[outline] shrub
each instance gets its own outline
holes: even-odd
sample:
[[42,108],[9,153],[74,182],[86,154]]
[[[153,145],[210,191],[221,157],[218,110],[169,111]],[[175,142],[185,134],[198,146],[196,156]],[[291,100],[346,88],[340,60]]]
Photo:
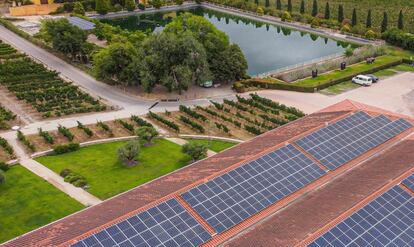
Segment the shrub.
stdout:
[[145,8],[146,8],[144,4],[140,3],[139,2],[138,7],[140,10],[145,10]]
[[207,156],[207,146],[206,146],[202,144],[190,142],[191,143],[187,143],[182,146],[182,152],[189,155],[192,159],[194,161],[199,160]]
[[0,185],[3,184],[5,184],[6,180],[5,174],[1,169],[0,172]]
[[200,133],[204,133],[205,131],[204,127],[188,118],[184,116],[180,116],[180,120],[184,123],[185,123],[189,125],[193,128],[198,130]]
[[35,152],[36,150],[36,149],[33,143],[30,142],[23,133],[19,130],[17,132],[17,136],[18,140],[24,144],[30,151]]
[[146,145],[148,145],[152,143],[153,138],[157,137],[159,134],[157,130],[153,127],[152,127],[145,126],[141,127],[136,130],[136,135],[140,138],[138,139],[144,140],[146,141]]
[[61,125],[59,125],[58,128],[59,133],[60,133],[68,139],[69,141],[73,141],[74,137],[74,136],[70,131],[70,130],[65,127]]
[[74,3],[73,13],[75,14],[82,15],[82,16],[85,15],[85,10],[83,5],[82,2],[77,1],[77,2]]
[[135,115],[131,115],[131,120],[138,124],[140,126],[154,127],[153,126],[153,125],[145,120]]
[[262,7],[258,7],[256,11],[256,13],[260,16],[262,16],[264,13],[264,11]]
[[287,11],[286,11],[282,14],[281,19],[283,21],[291,21],[292,19],[292,18],[291,14]]
[[131,124],[127,122],[120,119],[116,121],[121,124],[124,128],[131,132],[134,132],[134,126]]
[[89,128],[83,125],[81,122],[77,121],[77,125],[78,123],[77,127],[82,130],[83,130],[86,135],[88,135],[88,137],[92,137],[93,135],[93,131]]
[[245,130],[246,130],[251,133],[255,135],[259,135],[263,133],[260,129],[253,126],[246,125],[244,126]]
[[316,18],[313,18],[311,23],[311,27],[316,27],[320,26],[320,19],[318,17],[314,17]]
[[351,32],[351,27],[347,24],[346,24],[342,26],[341,31],[345,33],[347,33]]
[[61,177],[65,178],[65,177],[71,173],[73,172],[69,169],[65,168],[66,169],[62,169],[60,173],[59,173]]
[[180,131],[180,129],[178,125],[173,122],[166,119],[150,111],[147,116],[158,121],[173,129],[178,132]]
[[368,39],[372,40],[376,38],[376,34],[373,30],[369,30],[365,33],[365,37]]
[[9,164],[8,166],[5,162],[1,162],[0,160],[0,170],[4,171],[5,173],[8,169],[9,171]]
[[9,155],[13,155],[14,153],[14,151],[11,145],[9,144],[7,140],[1,137],[0,138],[0,146],[3,147],[3,148]]
[[393,28],[388,30],[383,33],[382,38],[392,45],[398,46],[404,49],[414,51],[414,35],[409,33],[405,33],[405,32],[396,28]]
[[137,141],[131,141],[126,144],[118,149],[118,157],[121,162],[127,167],[129,167],[133,166],[137,164],[136,157],[139,153],[140,149],[139,142]]
[[53,148],[53,151],[56,156],[57,155],[66,153],[73,152],[77,150],[79,150],[80,146],[78,143],[68,143],[70,144],[58,145]]
[[113,133],[110,127],[110,126],[105,123],[101,122],[103,121],[98,121],[97,124],[98,128],[99,127],[106,132],[111,136],[113,136]]
[[135,0],[126,0],[125,2],[125,6],[128,11],[134,11],[136,7],[136,5]]
[[98,14],[103,15],[107,14],[109,10],[110,6],[109,0],[96,0],[96,10]]
[[74,186],[83,188],[83,187],[87,186],[88,183],[87,182],[85,178],[81,177],[80,176],[77,180],[72,183]]
[[37,129],[39,130],[39,136],[43,137],[43,138],[46,142],[50,144],[54,144],[54,139],[49,133],[49,132],[41,130],[43,129],[41,128]]
[[207,121],[207,118],[205,116],[194,111],[190,108],[183,105],[180,105],[179,108],[180,111],[187,114],[188,115],[196,119],[199,119],[203,121]]
[[344,55],[347,57],[351,57],[354,53],[354,49],[351,47],[350,47],[346,48],[346,50],[344,51]]

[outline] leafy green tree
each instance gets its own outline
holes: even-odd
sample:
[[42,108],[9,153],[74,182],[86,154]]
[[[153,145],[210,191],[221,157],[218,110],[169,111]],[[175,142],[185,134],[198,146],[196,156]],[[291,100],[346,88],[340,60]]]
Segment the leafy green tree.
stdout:
[[282,9],[282,5],[281,0],[277,0],[276,3],[276,7],[279,11],[280,10]]
[[102,49],[97,53],[93,57],[93,71],[95,75],[98,79],[104,79],[116,81],[120,83],[124,86],[130,85],[134,85],[138,84],[137,78],[133,75],[139,74],[139,65],[136,61],[137,55],[138,54],[136,49],[129,41],[124,43],[115,43],[111,44],[106,48]]
[[80,15],[85,15],[85,10],[83,5],[82,2],[81,2],[78,1],[74,3],[73,13]]
[[313,2],[312,11],[312,15],[313,17],[317,16],[318,12],[318,5],[317,0],[314,0]]
[[371,11],[372,12],[370,8],[368,11],[366,23],[366,25],[367,28],[371,28],[372,26],[372,15]]
[[265,6],[266,8],[270,7],[270,0],[265,0]]
[[140,151],[140,145],[138,141],[131,141],[126,144],[118,149],[118,158],[126,167],[130,167],[133,166],[137,164],[137,162],[136,158]]
[[71,55],[74,59],[77,55],[81,55],[83,53],[83,49],[86,43],[87,37],[87,33],[79,28],[69,23],[68,19],[63,18],[59,19],[49,19],[42,21],[40,32],[40,36],[46,41],[52,43],[53,48],[67,55]]
[[303,0],[301,2],[300,8],[300,12],[301,14],[305,14],[305,1]]
[[103,15],[107,14],[110,8],[110,4],[109,0],[95,0],[95,10],[96,10],[98,14]]
[[290,0],[288,0],[288,4],[287,8],[288,12],[292,12],[293,8],[292,5],[292,1]]
[[[245,59],[243,54],[240,49],[230,45],[229,37],[223,32],[217,29],[214,25],[204,18],[187,13],[188,14],[183,14],[176,18],[164,28],[165,32],[171,32],[178,35],[182,35],[190,31],[193,36],[202,44],[205,49],[210,70],[214,81],[219,82],[227,82],[235,80],[237,78],[241,78],[245,76],[247,67],[245,64]],[[228,56],[229,50],[236,53],[236,54],[231,55],[231,58],[238,57],[236,58],[242,60],[224,64],[223,61],[230,61]],[[231,68],[239,73],[234,77],[227,73]],[[233,64],[241,67],[235,68]]]
[[338,22],[341,23],[343,22],[344,18],[344,10],[343,5],[339,5],[338,10]]
[[184,2],[184,0],[174,0],[175,4],[178,5],[182,5]]
[[330,9],[329,2],[326,2],[325,11],[324,19],[325,18],[326,19],[330,19]]
[[138,139],[144,140],[146,141],[145,145],[150,145],[152,144],[152,140],[160,134],[158,132],[154,127],[144,126],[142,127],[141,127],[136,130],[136,135],[140,138]]
[[354,7],[352,15],[351,24],[352,26],[356,26],[357,24],[357,13],[355,8]]
[[129,11],[134,11],[136,9],[136,5],[135,0],[125,0],[125,8]]
[[189,155],[192,159],[194,161],[196,161],[206,157],[207,155],[207,146],[197,143],[191,142],[182,146],[182,152]]
[[168,32],[164,32],[159,34],[155,34],[149,37],[143,44],[141,58],[143,66],[141,70],[141,80],[146,91],[150,92],[157,83],[160,83],[170,91],[176,90],[180,93],[188,88],[192,84],[200,84],[211,78],[206,57],[206,53],[201,43],[196,40],[190,32],[185,32],[181,34],[177,34]]
[[383,15],[383,19],[381,25],[381,33],[385,32],[388,28],[388,16],[387,12],[384,11]]
[[404,28],[404,18],[402,10],[400,10],[398,20],[398,29],[403,30]]
[[1,169],[0,172],[0,185],[3,184],[5,184],[6,180],[5,174]]
[[164,4],[163,0],[152,0],[151,3],[152,4],[154,8],[159,9],[164,5]]

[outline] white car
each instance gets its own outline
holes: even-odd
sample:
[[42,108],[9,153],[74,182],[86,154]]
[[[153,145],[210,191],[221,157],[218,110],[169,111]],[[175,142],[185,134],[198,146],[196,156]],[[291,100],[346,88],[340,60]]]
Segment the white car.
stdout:
[[360,85],[367,86],[371,86],[372,84],[372,78],[364,75],[360,75],[356,76],[352,78],[352,82]]

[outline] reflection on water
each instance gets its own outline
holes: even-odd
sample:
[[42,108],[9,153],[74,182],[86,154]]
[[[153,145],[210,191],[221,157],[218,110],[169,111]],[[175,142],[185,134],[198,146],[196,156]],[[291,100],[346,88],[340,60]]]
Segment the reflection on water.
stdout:
[[280,68],[322,57],[343,52],[348,45],[342,42],[338,42],[327,38],[320,37],[316,35],[293,30],[286,28],[267,24],[227,14],[198,7],[193,9],[174,12],[160,12],[152,14],[141,14],[123,18],[102,20],[104,22],[130,30],[146,30],[152,32],[158,32],[176,16],[184,12],[190,12],[197,15],[205,17],[219,29],[227,33],[231,41],[238,44],[246,56],[249,66],[248,71],[250,75],[256,75]]

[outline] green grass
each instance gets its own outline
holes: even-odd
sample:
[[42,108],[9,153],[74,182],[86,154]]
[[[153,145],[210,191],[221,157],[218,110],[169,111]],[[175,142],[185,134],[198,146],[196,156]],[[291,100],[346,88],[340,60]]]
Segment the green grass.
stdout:
[[359,74],[363,74],[372,69],[386,65],[400,60],[400,57],[389,56],[385,55],[377,58],[374,64],[367,64],[365,61],[360,63],[355,64],[351,66],[349,66],[344,70],[334,70],[334,71],[322,74],[315,78],[308,78],[294,83],[296,86],[315,87],[319,85],[324,84],[336,79],[341,78],[347,77]]
[[63,169],[67,168],[85,177],[90,187],[87,191],[102,199],[106,199],[171,172],[188,164],[191,158],[181,152],[181,146],[163,139],[156,139],[154,145],[147,147],[143,147],[138,157],[139,164],[133,167],[127,168],[122,165],[118,160],[117,149],[127,142],[116,142],[96,145],[82,148],[78,151],[57,156],[46,156],[38,158],[37,161],[45,165],[54,171],[58,173]]
[[394,67],[392,67],[392,69],[403,72],[414,72],[414,67],[410,65],[406,64],[402,64]]
[[12,166],[6,173],[6,183],[0,186],[0,242],[1,243],[56,220],[82,209],[82,205],[39,177],[35,175],[20,165]]
[[356,88],[360,87],[359,85],[354,83],[351,81],[345,81],[347,82],[340,83],[327,88],[323,90],[321,90],[321,93],[330,94],[339,94]]
[[209,149],[217,153],[234,146],[236,143],[227,142],[219,140],[215,140],[199,139],[188,139],[189,141],[190,142],[202,144],[206,145]]
[[398,73],[396,72],[392,70],[391,71],[392,67],[391,69],[387,69],[383,70],[373,73],[375,76],[380,77],[385,77],[392,76]]

